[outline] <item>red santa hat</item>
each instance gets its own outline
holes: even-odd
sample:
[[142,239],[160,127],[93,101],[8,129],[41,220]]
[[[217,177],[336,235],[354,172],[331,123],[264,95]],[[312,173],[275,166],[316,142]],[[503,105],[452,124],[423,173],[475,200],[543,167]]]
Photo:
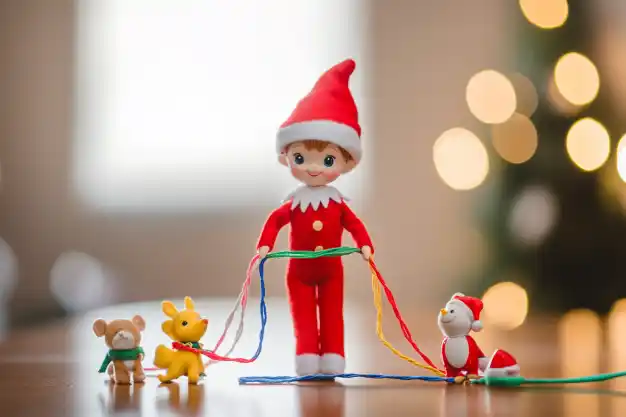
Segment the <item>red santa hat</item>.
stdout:
[[362,156],[361,137],[361,129],[358,122],[358,110],[348,85],[356,64],[353,59],[347,59],[326,71],[318,80],[309,94],[299,102],[289,118],[281,126],[277,134],[277,153],[282,153],[289,144],[302,140],[313,139],[327,141],[341,147],[350,153],[358,164]]
[[480,299],[462,294],[463,293],[456,293],[451,300],[452,301],[466,311],[472,321],[471,329],[476,332],[482,331],[482,324],[480,320],[480,314],[483,308],[483,303]]

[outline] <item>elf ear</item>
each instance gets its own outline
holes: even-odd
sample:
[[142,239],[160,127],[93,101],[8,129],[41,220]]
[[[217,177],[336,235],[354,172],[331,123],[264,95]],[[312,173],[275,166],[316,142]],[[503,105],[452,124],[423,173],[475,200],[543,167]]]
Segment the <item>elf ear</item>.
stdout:
[[141,331],[145,330],[145,321],[142,316],[138,315],[135,315],[132,319],[132,323],[136,326],[139,331]]
[[162,304],[162,310],[167,316],[172,318],[176,316],[177,313],[178,315],[178,311],[172,302],[168,301],[163,301]]
[[97,319],[93,324],[93,330],[94,334],[98,337],[101,337],[105,335],[107,326],[106,322],[102,319]]
[[186,296],[184,299],[184,304],[186,309],[190,310],[194,310],[195,309],[195,305],[191,297]]
[[173,334],[173,320],[168,320],[164,322],[163,322],[161,328],[162,326],[162,331],[172,339],[175,340],[175,338]]
[[281,152],[281,153],[278,157],[278,162],[285,166],[288,166],[288,161],[287,156],[285,152]]

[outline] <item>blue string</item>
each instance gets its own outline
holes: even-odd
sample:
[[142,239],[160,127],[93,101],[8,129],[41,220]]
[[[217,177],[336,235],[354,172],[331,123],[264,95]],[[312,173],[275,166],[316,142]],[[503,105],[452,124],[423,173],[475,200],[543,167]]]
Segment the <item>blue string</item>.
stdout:
[[243,377],[239,378],[239,383],[243,385],[250,384],[287,384],[296,382],[315,381],[331,381],[337,378],[346,379],[360,378],[371,379],[383,379],[402,380],[406,381],[415,380],[431,382],[454,382],[454,378],[450,378],[437,376],[410,376],[387,374],[364,374],[349,373],[345,374],[319,374],[291,377],[293,376],[261,376]]
[[264,271],[264,265],[268,258],[265,258],[260,261],[259,265],[260,287],[260,305],[261,327],[259,334],[259,343],[256,351],[251,360],[252,361],[256,360],[260,356],[262,349],[264,338],[265,331],[267,320],[267,310],[265,300],[266,288],[265,290]]

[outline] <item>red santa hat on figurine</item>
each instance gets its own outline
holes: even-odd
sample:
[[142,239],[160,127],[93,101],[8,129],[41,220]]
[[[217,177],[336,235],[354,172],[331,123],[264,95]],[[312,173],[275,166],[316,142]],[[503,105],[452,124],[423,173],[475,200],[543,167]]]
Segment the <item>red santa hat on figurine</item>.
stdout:
[[329,69],[320,77],[309,94],[299,102],[289,118],[281,126],[277,134],[277,153],[282,153],[289,144],[302,140],[313,139],[327,141],[341,147],[350,153],[357,164],[362,157],[361,137],[361,129],[358,122],[358,110],[349,88],[349,79],[356,65],[353,59],[347,59]]
[[471,326],[471,330],[478,332],[482,330],[482,324],[480,320],[480,315],[483,308],[483,303],[480,299],[462,294],[463,293],[458,293],[452,296],[451,301],[457,306],[465,310],[470,317],[472,323]]

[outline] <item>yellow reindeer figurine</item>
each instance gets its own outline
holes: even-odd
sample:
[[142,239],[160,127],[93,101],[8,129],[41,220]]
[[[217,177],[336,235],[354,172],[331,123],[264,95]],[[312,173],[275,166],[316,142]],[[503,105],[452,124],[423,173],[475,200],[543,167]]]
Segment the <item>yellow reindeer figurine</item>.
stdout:
[[[184,302],[185,309],[179,312],[171,301],[162,301],[162,310],[170,319],[162,323],[162,331],[174,341],[189,345],[199,350],[203,346],[198,342],[204,335],[208,326],[208,320],[203,318],[196,312],[193,300],[189,297],[185,297]],[[167,369],[167,374],[157,376],[161,382],[169,382],[181,376],[186,375],[190,384],[197,384],[205,368],[200,354],[181,350],[175,351],[163,345],[156,347],[154,365],[161,369]]]

